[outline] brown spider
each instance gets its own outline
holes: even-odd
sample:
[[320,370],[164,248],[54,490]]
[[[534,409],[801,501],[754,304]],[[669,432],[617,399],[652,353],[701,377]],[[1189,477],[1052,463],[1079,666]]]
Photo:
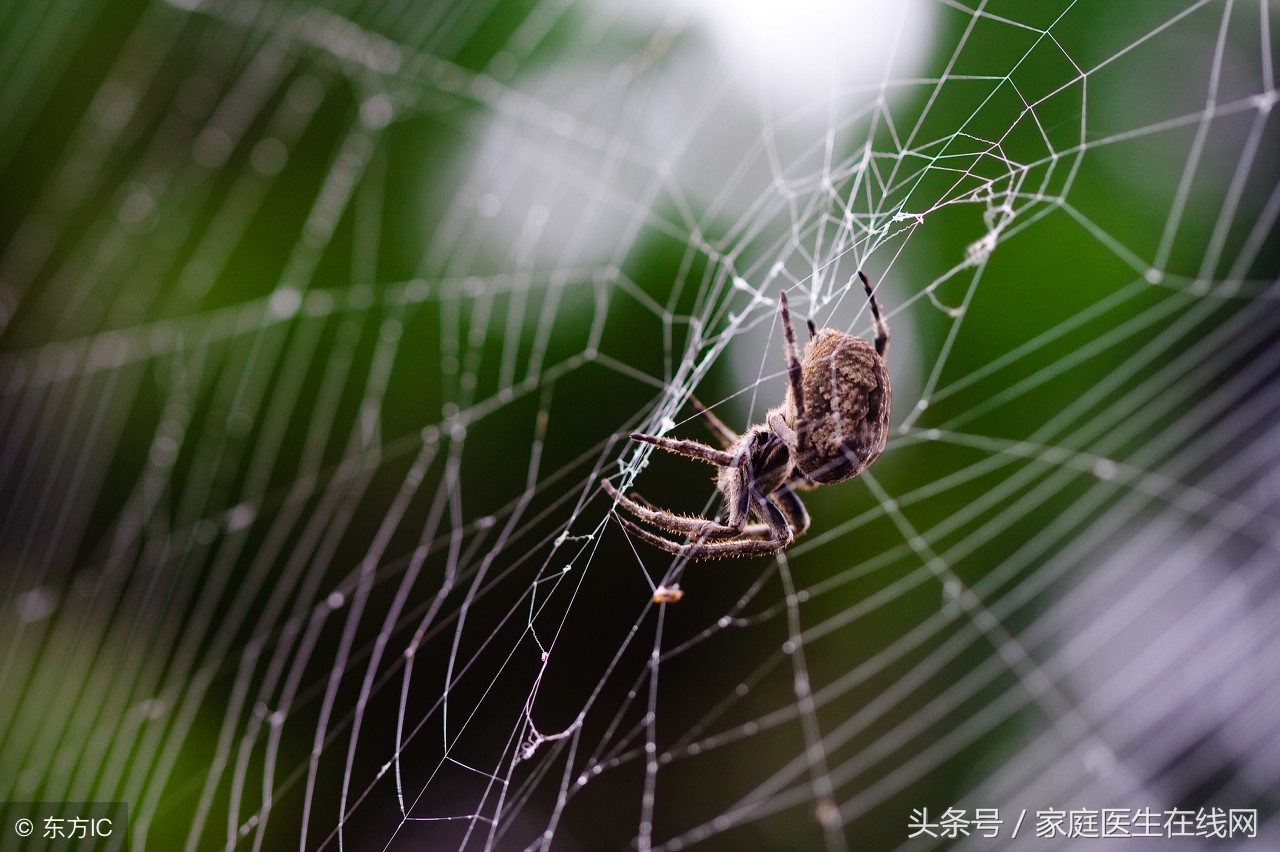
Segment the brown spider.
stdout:
[[[636,495],[635,500],[620,493],[607,479],[601,482],[607,493],[637,519],[692,540],[683,544],[655,534],[618,515],[620,522],[641,539],[666,551],[692,559],[776,553],[809,528],[809,516],[796,491],[852,479],[872,464],[885,448],[890,416],[891,391],[884,359],[891,336],[868,278],[859,270],[874,318],[875,344],[833,328],[815,329],[811,320],[808,325],[811,338],[801,359],[798,355],[785,292],[778,297],[789,383],[784,404],[767,412],[765,425],[752,425],[739,437],[694,399],[694,408],[725,448],[720,451],[697,441],[631,433],[629,438],[718,466],[717,487],[724,497],[728,516],[724,524],[704,517],[683,516],[659,509]],[[761,522],[747,523],[752,515]]]

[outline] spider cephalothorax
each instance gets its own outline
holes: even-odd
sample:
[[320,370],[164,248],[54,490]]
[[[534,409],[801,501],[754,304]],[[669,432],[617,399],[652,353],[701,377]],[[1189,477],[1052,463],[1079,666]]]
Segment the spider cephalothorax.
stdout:
[[[691,540],[682,544],[651,532],[620,516],[625,527],[644,540],[667,551],[693,559],[775,553],[809,528],[809,517],[795,490],[844,481],[862,473],[884,450],[889,424],[891,389],[883,359],[889,344],[889,330],[867,277],[860,271],[873,316],[876,333],[875,346],[863,339],[828,327],[818,331],[809,322],[810,339],[802,359],[798,355],[785,293],[780,293],[779,304],[789,382],[784,404],[767,412],[764,424],[752,426],[738,436],[698,402],[693,404],[725,448],[720,450],[695,441],[632,433],[630,438],[719,466],[717,485],[726,502],[727,517],[723,523],[708,518],[683,516],[658,509],[641,498],[627,498],[606,480],[601,482],[607,493],[636,518]],[[759,522],[747,523],[753,515]]]

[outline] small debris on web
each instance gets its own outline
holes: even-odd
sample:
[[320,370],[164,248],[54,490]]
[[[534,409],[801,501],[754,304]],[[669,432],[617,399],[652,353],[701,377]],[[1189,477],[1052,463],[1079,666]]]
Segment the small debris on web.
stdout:
[[678,584],[673,584],[669,587],[664,585],[659,585],[655,590],[653,594],[652,599],[655,604],[660,604],[675,603],[679,601],[683,598],[684,593]]

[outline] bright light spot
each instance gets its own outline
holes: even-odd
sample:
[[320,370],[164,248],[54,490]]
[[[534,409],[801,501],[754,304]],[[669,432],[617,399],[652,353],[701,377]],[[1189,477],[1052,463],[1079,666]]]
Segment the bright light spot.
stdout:
[[918,4],[881,3],[874,0],[793,0],[787,4],[771,0],[684,0],[678,3],[703,22],[715,43],[738,71],[739,85],[758,98],[761,82],[771,87],[771,96],[779,107],[809,102],[873,84],[888,75],[887,63],[897,50],[898,67],[915,67],[928,45],[931,27],[921,25],[932,21],[903,14]]
[[227,516],[226,527],[228,532],[234,532],[249,526],[255,518],[256,513],[253,507],[245,503],[241,503],[230,510]]
[[385,94],[380,93],[369,98],[360,106],[360,117],[362,122],[367,128],[378,129],[388,125],[394,116],[394,105],[389,97]]
[[16,601],[16,608],[19,622],[32,623],[43,620],[53,613],[57,604],[57,599],[52,590],[45,586],[41,586],[19,595]]
[[1097,744],[1085,750],[1084,761],[1086,767],[1093,775],[1101,777],[1109,774],[1115,769],[1116,759],[1114,753],[1104,745]]
[[295,315],[300,307],[302,302],[301,294],[297,290],[290,288],[281,288],[273,292],[270,298],[270,309],[275,316],[281,319],[286,319]]
[[154,440],[150,449],[149,460],[157,468],[167,468],[174,463],[180,444],[172,437],[165,435],[160,435]]

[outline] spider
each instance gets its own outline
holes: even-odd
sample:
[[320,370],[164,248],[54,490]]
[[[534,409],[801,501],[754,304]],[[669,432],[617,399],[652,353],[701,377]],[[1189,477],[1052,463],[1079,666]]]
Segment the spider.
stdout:
[[[780,293],[779,304],[789,385],[783,404],[767,412],[764,424],[750,426],[742,435],[736,435],[708,409],[692,399],[696,411],[725,448],[719,450],[697,441],[668,438],[634,432],[629,438],[718,466],[717,486],[725,500],[728,515],[724,523],[703,517],[682,516],[657,508],[636,494],[634,500],[620,493],[607,479],[601,482],[607,493],[634,517],[663,530],[692,539],[684,544],[650,532],[623,516],[617,519],[639,538],[666,551],[691,559],[768,554],[780,551],[809,528],[810,518],[796,491],[848,480],[858,475],[877,459],[885,447],[890,415],[891,391],[884,359],[891,336],[868,278],[859,271],[874,319],[875,344],[830,327],[818,330],[808,321],[810,340],[801,359],[798,355],[785,292]],[[752,515],[760,522],[747,523]]]

